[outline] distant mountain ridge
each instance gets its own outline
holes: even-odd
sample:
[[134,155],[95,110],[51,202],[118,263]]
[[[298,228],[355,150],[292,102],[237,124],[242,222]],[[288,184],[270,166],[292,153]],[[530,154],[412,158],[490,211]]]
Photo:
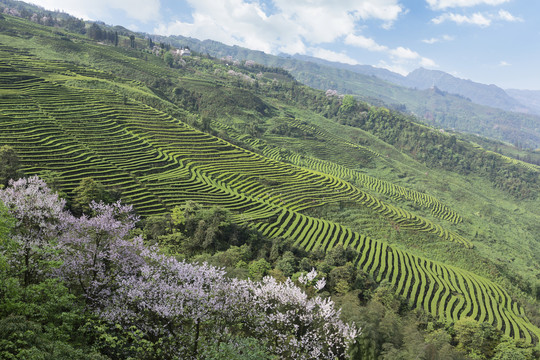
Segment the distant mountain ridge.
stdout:
[[[339,68],[370,76],[374,76],[380,79],[391,83],[409,88],[424,90],[432,87],[436,87],[441,90],[449,93],[459,95],[471,100],[474,103],[513,112],[540,114],[540,92],[528,91],[529,96],[523,94],[528,90],[515,90],[511,94],[499,87],[492,84],[488,85],[460,78],[439,70],[431,70],[423,68],[419,68],[413,71],[406,76],[393,72],[389,70],[368,65],[353,65],[333,62],[308,56],[296,54],[293,58]],[[537,107],[531,106],[531,102],[537,99]]]
[[293,57],[300,60],[321,64],[338,68],[355,72],[361,74],[369,76],[374,76],[382,80],[399,85],[408,86],[403,83],[405,78],[405,77],[400,74],[391,71],[387,69],[377,67],[369,65],[354,65],[329,61],[322,59],[309,56],[296,54]]
[[540,114],[540,90],[529,90],[509,89],[505,89],[506,93],[508,94],[518,101],[534,111],[536,114]]
[[447,92],[464,96],[479,104],[509,111],[529,113],[528,108],[509,95],[502,89],[493,84],[487,85],[471,81],[458,78],[442,71],[420,68],[413,71],[406,76],[403,85],[421,89],[426,89],[435,86],[440,89]]

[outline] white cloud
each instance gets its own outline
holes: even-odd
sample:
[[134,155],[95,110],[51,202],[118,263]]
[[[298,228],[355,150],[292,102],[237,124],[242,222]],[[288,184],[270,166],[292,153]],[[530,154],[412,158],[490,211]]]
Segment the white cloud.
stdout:
[[486,27],[490,26],[492,22],[497,20],[511,22],[520,22],[524,20],[522,18],[516,17],[507,11],[501,9],[497,14],[485,14],[477,12],[469,16],[453,13],[445,13],[431,20],[435,24],[440,24],[446,21],[452,21],[458,24],[467,24],[476,25],[482,27]]
[[209,0],[191,1],[190,4],[194,9],[192,16],[193,22],[174,21],[168,24],[161,24],[154,29],[155,33],[166,35],[180,34],[201,39],[211,39],[231,45],[239,45],[267,52],[277,52],[287,50],[302,53],[306,52],[302,39],[303,28],[294,23],[289,21],[280,15],[267,16],[258,3],[247,3],[241,0],[229,0],[218,2]]
[[[391,65],[384,61],[380,62],[379,66],[401,74],[403,73],[407,73],[407,68],[414,68],[420,66],[431,68],[438,67],[438,65],[431,59],[422,56],[416,51],[401,46],[392,49],[380,44],[376,43],[373,39],[362,36],[349,34],[345,39],[343,43],[350,45],[373,51],[386,53],[390,59]],[[444,34],[444,38],[451,38]]]
[[434,68],[439,66],[433,61],[434,60],[428,58],[422,57],[420,63],[421,66],[423,67],[430,68]]
[[372,39],[359,35],[348,34],[344,40],[345,44],[350,45],[361,48],[371,51],[375,51],[377,52],[389,50],[386,46],[380,45]]
[[399,58],[393,58],[390,64],[383,60],[379,61],[376,67],[384,68],[396,73],[406,76],[410,71],[415,69],[419,67],[419,66],[427,68],[435,68],[439,67],[434,61],[428,58],[422,57],[419,54],[415,59]]
[[260,0],[225,0],[221,1],[209,0],[186,0],[193,9],[191,22],[177,21],[157,26],[153,32],[165,35],[179,34],[202,39],[213,39],[230,45],[234,44],[273,53],[283,52],[290,53],[306,53],[308,47],[331,42],[355,32],[360,21],[370,19],[380,20],[387,24],[395,21],[404,10],[397,0],[344,0],[333,2],[322,0],[274,0],[272,13],[266,14],[266,5]]
[[510,22],[521,22],[524,20],[522,19],[514,16],[507,11],[501,9],[498,13],[498,17],[501,21],[502,20]]
[[390,50],[390,54],[393,58],[395,63],[404,64],[408,62],[415,64],[419,62],[420,66],[433,68],[438,66],[433,60],[422,56],[418,53],[408,48],[398,47],[398,48]]
[[439,66],[431,59],[422,56],[417,52],[405,47],[398,47],[388,51],[392,62],[392,64],[389,64],[384,61],[380,63],[380,66],[401,74],[405,74],[408,72],[407,69],[412,69],[416,68],[420,66],[428,68],[435,68]]
[[491,5],[493,6],[502,4],[511,1],[509,0],[426,0],[429,6],[434,10],[443,10],[448,8],[465,7],[470,7],[480,5]]
[[408,48],[400,47],[398,47],[398,48],[390,50],[390,54],[394,57],[401,59],[408,59],[408,60],[421,58],[420,57],[420,56],[417,52],[413,51]]
[[328,15],[335,13],[351,13],[355,18],[368,19],[377,19],[387,21],[395,21],[403,9],[398,0],[342,0],[331,2],[324,0],[273,0],[275,7],[285,14],[299,14],[308,13],[313,9],[322,9]]
[[429,39],[424,39],[421,41],[428,44],[432,44],[442,41],[438,38],[431,38]]
[[122,10],[130,19],[145,22],[154,20],[158,20],[160,8],[160,0],[95,0],[91,1],[85,0],[28,0],[30,2],[50,10],[61,10],[71,14],[77,17],[89,20],[102,20],[109,19],[109,13],[113,10]]
[[504,67],[511,66],[511,64],[505,61],[501,61],[499,64],[500,67]]
[[446,21],[452,21],[458,24],[467,24],[476,25],[482,27],[487,27],[491,25],[492,20],[488,17],[481,13],[475,13],[470,16],[452,13],[446,13],[430,20],[435,24],[440,24]]
[[354,65],[358,64],[358,62],[350,57],[344,53],[339,53],[325,49],[321,48],[309,48],[309,52],[312,56],[330,61],[344,63]]
[[[278,51],[281,53],[292,54],[305,54],[307,49],[307,48],[306,44],[300,39],[298,39],[294,42],[286,43],[279,47]],[[269,53],[272,51],[270,50],[269,51],[265,51]]]
[[428,39],[423,39],[422,42],[429,44],[434,44],[440,42],[453,41],[455,37],[447,35],[444,35],[440,37],[435,37]]
[[399,74],[405,76],[410,72],[402,65],[396,63],[388,64],[386,61],[382,60],[377,64],[377,67],[383,68]]

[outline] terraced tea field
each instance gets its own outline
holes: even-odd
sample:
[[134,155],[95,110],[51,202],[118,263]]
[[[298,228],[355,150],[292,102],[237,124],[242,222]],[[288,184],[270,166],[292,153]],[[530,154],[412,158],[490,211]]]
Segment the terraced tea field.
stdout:
[[[107,73],[65,62],[44,60],[15,48],[0,45],[0,145],[11,145],[20,156],[26,174],[54,170],[61,174],[61,188],[69,194],[84,177],[91,177],[110,187],[119,189],[125,202],[132,203],[141,216],[165,213],[189,200],[210,206],[218,205],[231,210],[238,221],[251,224],[268,236],[290,238],[308,251],[319,248],[327,250],[339,244],[358,250],[356,265],[372,275],[376,281],[387,280],[394,285],[397,293],[407,298],[412,306],[422,308],[436,317],[454,321],[466,316],[489,322],[510,336],[532,342],[540,338],[540,330],[532,325],[524,315],[524,311],[503,288],[489,280],[460,269],[407,253],[379,240],[372,239],[336,223],[306,215],[307,210],[344,201],[373,210],[402,227],[435,235],[441,240],[470,250],[473,246],[470,240],[445,226],[461,222],[461,216],[432,196],[416,192],[316,158],[300,157],[292,153],[285,159],[273,148],[263,144],[262,155],[254,153],[188,126],[183,120],[110,90],[69,86],[68,80],[106,82]],[[444,226],[380,199],[371,192],[397,199],[406,199],[425,207],[438,218],[448,222]],[[340,142],[313,125],[291,121],[291,125]],[[141,71],[145,71],[144,65],[137,64]]]
[[[428,209],[433,215],[443,220],[456,224],[462,222],[462,217],[455,211],[451,209],[436,198],[428,194],[422,193],[367,175],[363,173],[335,163],[306,155],[302,155],[274,146],[269,145],[263,140],[255,138],[245,134],[238,134],[234,129],[219,122],[214,122],[213,126],[227,131],[228,136],[246,143],[259,150],[264,156],[274,160],[287,162],[299,166],[337,177],[345,180],[363,189],[368,189],[396,200],[406,200],[411,201],[417,206]],[[344,143],[354,149],[359,147],[344,141]],[[312,129],[317,126],[311,125]],[[323,129],[318,131],[322,133]]]

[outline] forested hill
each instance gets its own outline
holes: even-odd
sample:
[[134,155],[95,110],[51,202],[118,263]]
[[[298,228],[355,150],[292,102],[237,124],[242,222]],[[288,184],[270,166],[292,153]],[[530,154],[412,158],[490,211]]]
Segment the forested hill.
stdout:
[[[28,20],[7,7],[0,21],[0,180],[4,205],[0,209],[0,268],[0,305],[0,344],[0,352],[15,357],[16,349],[54,352],[45,345],[53,341],[87,346],[106,358],[132,358],[148,351],[152,358],[175,358],[167,349],[182,349],[180,354],[213,354],[232,349],[236,341],[262,356],[288,358],[305,336],[322,336],[303,322],[288,324],[279,331],[256,325],[272,323],[256,310],[287,300],[263,289],[281,289],[294,298],[329,310],[326,321],[309,312],[315,327],[331,322],[339,334],[335,347],[306,342],[302,357],[315,359],[318,350],[330,358],[345,351],[351,358],[411,358],[411,353],[452,358],[487,358],[515,353],[532,360],[540,335],[538,305],[540,294],[539,197],[540,167],[500,155],[449,133],[419,123],[417,118],[334,91],[320,91],[302,84],[284,69],[247,61],[216,58],[191,49],[189,56],[173,46],[95,23],[89,24],[49,13],[50,22]],[[235,299],[220,297],[230,308],[244,297],[259,304],[234,321],[213,308],[204,314],[193,311],[186,320],[169,306],[183,296],[215,289],[225,274],[204,268],[199,271],[210,277],[197,291],[181,287],[197,278],[197,269],[178,264],[178,259],[225,267],[231,288],[239,280]],[[92,282],[92,260],[105,255],[99,275],[102,282]],[[19,209],[40,205],[51,211],[29,218]],[[48,296],[59,296],[66,318],[55,315],[58,308]],[[131,205],[142,221],[137,222],[118,201]],[[66,201],[59,200],[33,175],[38,175]],[[82,274],[73,265],[80,253],[85,254]],[[159,295],[151,298],[152,281],[161,283]],[[342,318],[328,305],[330,301],[342,307]],[[32,203],[30,194],[50,200]],[[288,316],[278,314],[272,321],[278,323]],[[287,278],[308,293],[300,294]],[[9,179],[22,177],[22,181],[10,185]],[[92,258],[86,251],[104,251]],[[257,341],[257,331],[268,331]],[[129,262],[119,262],[125,252]],[[110,205],[90,203],[98,199]],[[316,289],[325,300],[314,297]],[[361,335],[350,329],[361,328]]]

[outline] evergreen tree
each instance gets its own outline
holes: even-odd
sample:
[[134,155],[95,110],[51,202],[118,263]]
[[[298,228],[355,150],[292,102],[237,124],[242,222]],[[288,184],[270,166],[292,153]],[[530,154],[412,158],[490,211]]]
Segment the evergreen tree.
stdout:
[[3,145],[5,146],[0,147],[0,188],[7,186],[10,179],[16,180],[20,177],[21,173],[20,166],[20,161],[18,156],[13,148],[7,145]]
[[90,205],[93,201],[98,202],[112,203],[114,201],[113,197],[103,184],[89,177],[82,179],[78,186],[73,191],[72,209],[75,214],[80,215],[85,214],[89,215],[91,213],[91,209]]

